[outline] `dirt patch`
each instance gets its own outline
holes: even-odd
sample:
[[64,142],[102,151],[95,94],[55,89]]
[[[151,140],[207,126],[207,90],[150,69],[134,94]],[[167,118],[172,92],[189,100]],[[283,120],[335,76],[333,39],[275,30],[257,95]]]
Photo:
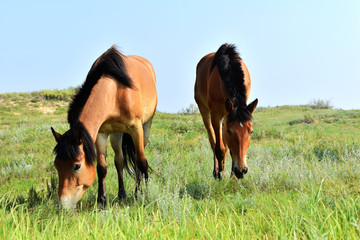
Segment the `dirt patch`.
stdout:
[[0,98],[0,105],[16,106],[19,104],[17,103],[16,102],[11,100],[5,99]]
[[36,110],[41,112],[45,114],[51,114],[55,112],[56,110],[57,109],[53,107],[41,106],[42,107],[35,108],[33,109],[37,109]]

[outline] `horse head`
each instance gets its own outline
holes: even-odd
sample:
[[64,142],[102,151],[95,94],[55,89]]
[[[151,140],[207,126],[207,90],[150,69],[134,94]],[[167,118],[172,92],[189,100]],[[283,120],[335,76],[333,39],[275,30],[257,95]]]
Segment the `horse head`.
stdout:
[[226,144],[230,150],[231,155],[232,159],[232,173],[238,178],[243,178],[243,175],[247,173],[248,169],[247,162],[246,164],[247,151],[250,144],[251,135],[253,131],[253,125],[251,121],[253,112],[257,106],[258,100],[256,99],[251,103],[244,108],[234,107],[232,101],[228,98],[225,103],[225,106],[228,113],[228,116],[225,122],[224,131],[224,139]]
[[92,185],[95,177],[95,169],[93,161],[95,157],[95,152],[91,138],[84,126],[81,123],[76,126],[72,126],[69,130],[62,135],[58,133],[51,127],[52,133],[57,143],[56,147],[54,148],[54,152],[56,155],[54,164],[57,170],[59,178],[58,198],[60,206],[67,209],[74,208],[88,187]]

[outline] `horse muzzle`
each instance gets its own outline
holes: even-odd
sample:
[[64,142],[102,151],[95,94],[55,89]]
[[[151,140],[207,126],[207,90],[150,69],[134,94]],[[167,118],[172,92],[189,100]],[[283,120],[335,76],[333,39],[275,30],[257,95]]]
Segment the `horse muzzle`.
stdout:
[[77,203],[83,195],[86,188],[82,185],[81,185],[74,189],[76,191],[74,191],[70,194],[59,196],[59,206],[60,208],[69,210],[75,208]]
[[247,166],[241,169],[237,168],[239,167],[234,167],[233,172],[232,170],[232,174],[233,174],[239,179],[240,179],[244,177],[244,173],[245,175],[248,171],[248,167]]

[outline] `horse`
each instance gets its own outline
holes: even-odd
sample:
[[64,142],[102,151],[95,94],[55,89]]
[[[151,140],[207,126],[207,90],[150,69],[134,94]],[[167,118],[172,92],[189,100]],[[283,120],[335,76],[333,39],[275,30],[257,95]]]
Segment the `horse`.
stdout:
[[57,170],[59,179],[58,194],[60,206],[64,208],[74,208],[88,187],[92,185],[95,177],[95,157],[97,161],[96,171],[98,176],[98,192],[97,203],[100,209],[106,204],[105,183],[107,172],[106,156],[107,152],[107,140],[109,136],[112,147],[115,153],[115,164],[118,176],[118,183],[119,187],[118,196],[121,199],[126,197],[123,179],[123,170],[125,169],[131,174],[136,176],[136,183],[135,196],[140,186],[142,175],[147,183],[149,166],[144,151],[148,141],[152,120],[156,110],[157,100],[156,79],[154,70],[150,62],[143,57],[131,55],[124,55],[117,50],[115,46],[112,46],[96,60],[89,71],[85,81],[75,95],[69,107],[67,120],[71,128],[63,134],[58,133],[51,127],[52,133],[57,143],[53,151],[55,156],[54,164]]
[[222,178],[227,150],[230,149],[230,153],[232,158],[232,164],[231,175],[235,175],[238,179],[242,178],[248,171],[248,167],[246,162],[247,152],[253,130],[252,115],[258,103],[258,99],[256,99],[248,105],[246,104],[250,95],[251,82],[248,69],[236,50],[235,45],[226,43],[220,46],[217,52],[210,53],[204,56],[199,62],[196,69],[196,78],[194,90],[194,97],[197,104],[207,131],[209,140],[214,156],[214,166],[213,175],[216,180]]

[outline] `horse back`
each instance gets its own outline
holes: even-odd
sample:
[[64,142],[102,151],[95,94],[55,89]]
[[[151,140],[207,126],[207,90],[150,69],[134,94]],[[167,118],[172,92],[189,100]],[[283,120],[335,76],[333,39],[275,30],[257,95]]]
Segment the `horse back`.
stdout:
[[[103,123],[100,131],[109,133],[116,132],[126,132],[128,127],[133,125],[140,120],[143,124],[150,119],[155,113],[157,104],[157,97],[155,73],[150,62],[144,58],[137,56],[126,56],[122,55],[126,67],[126,71],[132,83],[132,87],[125,86],[117,81],[113,78],[105,75],[102,76],[94,87],[91,95],[85,107],[85,113],[89,112],[87,119],[103,119]],[[97,109],[96,114],[90,109]],[[100,117],[93,117],[94,114]],[[84,117],[86,117],[83,112]]]
[[131,112],[135,118],[141,118],[145,122],[155,113],[157,102],[156,77],[152,64],[146,59],[142,57],[133,55],[123,57],[127,68],[127,73],[133,82],[134,88],[118,88],[118,101],[122,103],[126,109],[126,111]]
[[[217,66],[215,66],[211,71],[211,66],[215,55],[215,51],[203,57],[199,62],[197,66],[196,74],[195,91],[195,101],[204,105],[209,109],[217,108],[221,113],[226,114],[225,106],[225,102],[228,97],[230,97],[221,79]],[[244,62],[241,59],[241,67],[244,73],[244,79],[243,79],[246,90],[246,101],[248,100],[251,86],[251,82],[249,72]]]
[[222,110],[225,100],[227,96],[227,92],[223,89],[224,87],[221,80],[217,67],[211,70],[211,66],[215,55],[215,52],[207,55],[202,58],[199,62],[197,66],[195,88],[195,100],[197,104],[201,104],[209,109],[217,109]]

